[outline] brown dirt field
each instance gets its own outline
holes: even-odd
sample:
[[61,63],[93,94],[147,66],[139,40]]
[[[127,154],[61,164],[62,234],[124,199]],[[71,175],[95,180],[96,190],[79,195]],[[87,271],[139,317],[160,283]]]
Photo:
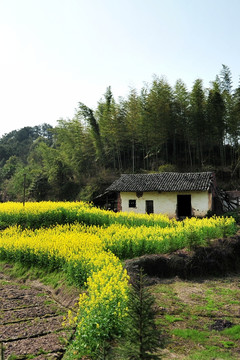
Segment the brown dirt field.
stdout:
[[74,329],[67,328],[63,326],[64,316],[66,316],[69,309],[72,309],[78,298],[78,291],[69,294],[61,290],[54,290],[49,287],[42,284],[38,281],[32,281],[28,280],[25,282],[9,278],[0,268],[0,343],[3,343],[4,351],[4,359],[34,359],[38,360],[49,359],[61,359],[64,353],[69,340],[74,333]]
[[[166,360],[174,359],[199,360],[236,360],[240,359],[240,341],[239,334],[240,318],[240,274],[221,277],[211,277],[203,279],[182,280],[178,278],[158,280],[158,284],[152,285],[148,288],[155,298],[155,304],[158,315],[156,320],[159,327],[166,339],[166,343],[163,350],[160,353],[160,358]],[[226,329],[235,329],[235,333],[225,333]]]

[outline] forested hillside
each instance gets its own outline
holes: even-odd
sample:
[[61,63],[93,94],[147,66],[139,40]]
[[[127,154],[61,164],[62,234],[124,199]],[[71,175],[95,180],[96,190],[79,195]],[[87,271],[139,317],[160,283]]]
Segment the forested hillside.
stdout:
[[103,97],[99,101],[95,110],[89,108],[80,102],[73,119],[60,119],[56,128],[47,124],[23,128],[4,135],[0,140],[0,181],[1,201],[12,200],[22,201],[25,180],[26,200],[90,200],[105,189],[110,182],[123,172],[196,171],[215,171],[219,185],[229,189],[237,187],[240,168],[239,146],[240,126],[240,85],[233,90],[231,70],[223,64],[221,71],[208,87],[204,89],[202,79],[196,79],[190,92],[182,80],[177,80],[175,86],[171,87],[165,78],[154,76],[151,84],[147,84],[139,91],[132,88],[126,98],[114,99],[110,86]]

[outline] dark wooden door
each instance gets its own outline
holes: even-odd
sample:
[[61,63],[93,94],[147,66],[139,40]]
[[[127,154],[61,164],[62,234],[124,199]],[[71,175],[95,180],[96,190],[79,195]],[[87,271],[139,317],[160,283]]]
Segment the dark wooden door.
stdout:
[[191,200],[191,195],[177,195],[177,216],[180,217],[191,217],[192,213]]
[[154,211],[153,200],[146,200],[146,213],[149,214],[154,213]]

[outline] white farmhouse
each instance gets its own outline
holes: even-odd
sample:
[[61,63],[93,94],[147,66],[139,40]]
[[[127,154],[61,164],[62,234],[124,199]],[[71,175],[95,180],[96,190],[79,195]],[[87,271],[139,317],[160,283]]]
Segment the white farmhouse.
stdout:
[[201,217],[206,215],[209,210],[213,210],[215,182],[215,178],[213,172],[187,173],[183,173],[167,172],[165,173],[141,174],[123,174],[106,189],[106,193],[111,194],[115,193],[117,196],[117,211],[122,211],[140,213],[160,213],[165,214],[172,218],[173,217],[180,218],[184,217],[197,216]]

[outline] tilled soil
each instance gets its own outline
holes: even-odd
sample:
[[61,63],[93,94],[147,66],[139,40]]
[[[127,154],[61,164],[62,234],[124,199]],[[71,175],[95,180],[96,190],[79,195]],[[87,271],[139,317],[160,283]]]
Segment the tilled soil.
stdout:
[[155,308],[157,312],[156,321],[164,339],[166,339],[164,346],[160,353],[160,358],[166,360],[174,359],[225,360],[236,360],[240,358],[240,277],[238,274],[222,277],[211,277],[204,279],[182,280],[177,277],[173,279],[163,279],[156,284],[149,286],[150,291],[155,299]]
[[4,359],[34,359],[38,360],[49,359],[60,359],[62,358],[69,340],[74,332],[74,328],[66,328],[63,324],[64,318],[67,314],[68,310],[73,308],[75,302],[77,301],[78,293],[66,295],[59,291],[55,291],[37,281],[29,281],[24,284],[17,280],[8,278],[3,272],[0,272],[0,341],[3,345],[4,351]]

